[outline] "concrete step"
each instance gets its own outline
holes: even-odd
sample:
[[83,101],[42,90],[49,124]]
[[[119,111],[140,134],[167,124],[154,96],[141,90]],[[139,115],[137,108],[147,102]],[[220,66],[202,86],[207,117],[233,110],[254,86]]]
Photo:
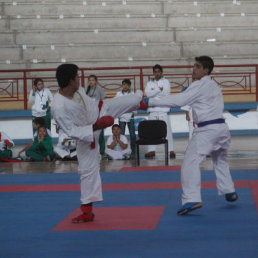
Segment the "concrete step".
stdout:
[[258,55],[258,44],[248,43],[207,43],[207,42],[202,44],[200,43],[187,43],[183,44],[182,56],[187,57],[203,55],[207,55],[217,57],[221,57],[225,56],[229,58],[236,56],[237,57],[242,56],[243,58],[246,57],[257,57]]
[[[77,60],[73,59],[66,59],[66,62],[73,63],[77,64],[80,67],[86,67],[90,68],[95,67],[124,67],[131,66],[129,67],[140,66],[152,66],[157,63],[158,63],[164,66],[167,65],[192,65],[195,59],[185,57],[175,58],[171,57],[165,58],[142,58],[134,57],[133,60],[123,59],[106,59],[102,60],[90,59]],[[45,60],[39,60],[38,63],[35,63],[31,60],[11,60],[11,64],[6,64],[6,60],[0,60],[0,65],[2,70],[19,69],[42,69],[55,68],[61,64],[61,60],[51,60],[49,63]],[[227,64],[231,65],[248,64],[258,64],[258,54],[253,56],[212,56],[214,60],[216,65],[223,65]]]
[[[116,2],[105,1],[91,2],[84,6],[83,1],[75,2],[74,1],[60,4],[60,2],[46,3],[41,1],[40,3],[34,2],[30,4],[23,4],[19,2],[15,6],[12,4],[5,4],[3,10],[2,8],[2,13],[7,16],[15,16],[19,15],[24,16],[32,16],[36,17],[36,15],[47,16],[52,15],[56,16],[60,15],[71,16],[79,16],[82,14],[86,15],[115,14],[138,14],[149,15],[153,13],[156,14],[162,14],[162,4],[157,2],[152,2],[148,3],[144,2],[134,3],[129,2],[125,5],[122,4],[122,1]],[[105,3],[103,6],[103,2]]]
[[164,2],[164,14],[182,15],[187,14],[194,14],[198,13],[203,14],[218,14],[222,13],[226,16],[230,14],[241,14],[239,13],[254,14],[254,13],[258,14],[258,1],[237,1],[235,5],[232,1],[188,1],[184,2],[180,1],[172,1],[170,2]]
[[[174,41],[174,35],[172,31],[159,30],[159,31],[115,31],[109,30],[111,31],[101,31],[97,34],[92,31],[72,31],[62,32],[64,31],[56,32],[35,32],[15,33],[15,40],[16,44],[37,45],[42,45],[47,37],[47,44],[62,44],[62,45],[71,43],[76,44],[95,44],[104,44],[117,43],[115,44],[124,43],[133,43],[138,42],[138,45],[145,41],[148,45],[148,42],[170,42]],[[12,37],[11,38],[10,33],[7,37],[6,42],[10,42]]]
[[23,30],[21,31],[29,30],[48,30],[48,29],[57,31],[64,28],[68,29],[108,29],[115,28],[119,29],[123,28],[124,29],[147,28],[147,29],[154,28],[165,28],[167,24],[167,17],[163,16],[157,16],[154,18],[148,16],[142,17],[135,17],[127,18],[123,16],[119,17],[113,17],[109,16],[100,18],[96,17],[87,18],[89,17],[81,18],[67,18],[61,19],[57,18],[41,19],[11,19],[9,30]]
[[16,32],[14,33],[10,32],[2,33],[0,40],[1,45],[22,45],[35,46],[44,44],[46,38],[48,39],[47,44],[48,46],[52,44],[56,45],[77,44],[90,44],[94,43],[99,44],[109,44],[114,43],[118,44],[123,43],[135,43],[142,44],[157,43],[186,42],[198,42],[205,41],[208,39],[215,38],[217,42],[247,42],[245,43],[258,41],[258,28],[255,27],[251,28],[230,28],[221,27],[208,29],[203,28],[193,29],[184,29],[148,31],[138,31],[134,30],[122,31],[100,31],[97,34],[92,31],[78,31],[38,32]]
[[80,60],[103,61],[109,60],[111,62],[115,60],[124,60],[124,61],[133,59],[142,60],[159,59],[164,60],[173,59],[177,59],[182,57],[189,58],[200,55],[209,55],[215,57],[225,57],[229,58],[236,57],[256,57],[258,54],[258,44],[248,43],[229,43],[215,42],[194,43],[188,42],[190,43],[174,44],[163,44],[159,43],[153,44],[149,44],[145,47],[140,44],[131,43],[127,45],[123,44],[95,44],[64,46],[55,46],[55,50],[48,46],[39,46],[29,47],[25,50],[20,47],[7,47],[2,46],[0,49],[0,60],[4,62],[7,60],[15,61],[14,60],[32,61],[36,59],[40,62],[59,62],[63,59],[68,60],[75,60],[80,61]]
[[127,59],[131,57],[144,58],[152,58],[167,57],[180,58],[180,46],[172,45],[162,45],[158,44],[154,45],[149,45],[146,47],[141,46],[140,44],[123,45],[98,45],[94,45],[80,46],[71,46],[57,47],[54,51],[49,48],[51,47],[45,47],[45,46],[26,49],[23,53],[24,60],[31,60],[36,58],[43,60],[60,60],[63,58],[67,59],[82,60],[92,59],[99,60],[103,60],[107,59],[111,60],[120,59],[129,60]]
[[196,42],[205,41],[208,39],[215,38],[217,42],[223,42],[221,43],[230,42],[253,42],[258,40],[258,28],[256,27],[248,27],[244,28],[238,27],[218,27],[216,28],[207,29],[203,28],[194,29],[196,28],[188,29],[189,28],[183,29],[176,29],[175,36],[175,41],[178,42]]
[[249,27],[249,28],[258,26],[258,20],[257,15],[251,15],[241,16],[241,14],[222,17],[218,14],[219,15],[201,15],[200,17],[194,16],[170,16],[168,22],[168,27],[179,28],[196,28],[194,27],[202,28],[207,27],[205,28],[227,27]]

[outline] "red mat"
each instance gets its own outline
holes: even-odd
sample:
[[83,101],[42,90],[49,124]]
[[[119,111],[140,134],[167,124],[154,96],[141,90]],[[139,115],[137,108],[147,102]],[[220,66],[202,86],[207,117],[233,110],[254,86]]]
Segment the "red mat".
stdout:
[[139,167],[124,167],[118,171],[124,172],[128,172],[141,171],[177,171],[181,170],[181,166],[150,166],[152,167],[148,166],[145,167],[143,166]]
[[79,208],[75,210],[71,213],[51,231],[73,231],[106,230],[151,230],[155,229],[164,211],[165,207],[161,206],[156,206],[154,207],[102,207],[92,208],[95,215],[95,219],[93,222],[81,223],[75,224],[71,222],[72,219],[82,213]]

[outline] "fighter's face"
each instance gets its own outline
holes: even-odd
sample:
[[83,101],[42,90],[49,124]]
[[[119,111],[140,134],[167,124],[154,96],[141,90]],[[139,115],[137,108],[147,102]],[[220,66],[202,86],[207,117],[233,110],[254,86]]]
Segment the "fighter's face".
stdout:
[[70,81],[72,83],[70,83],[74,90],[75,91],[77,91],[79,87],[80,83],[80,79],[78,74],[77,74],[74,79]]
[[192,75],[193,80],[199,80],[203,77],[207,75],[208,75],[209,70],[207,69],[209,68],[203,68],[203,65],[199,62],[198,61],[194,63]]
[[163,74],[163,72],[156,68],[155,70],[154,68],[153,74],[155,78],[155,80],[158,80],[156,81],[160,80]]

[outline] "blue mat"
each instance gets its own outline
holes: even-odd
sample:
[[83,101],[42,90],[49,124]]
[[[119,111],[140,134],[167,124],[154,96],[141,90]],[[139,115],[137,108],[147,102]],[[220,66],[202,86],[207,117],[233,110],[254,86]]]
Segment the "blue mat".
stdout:
[[[91,257],[149,257],[252,257],[258,257],[258,225],[257,212],[252,193],[250,188],[238,188],[239,200],[235,203],[226,203],[223,196],[218,196],[215,188],[202,189],[203,208],[195,211],[186,216],[177,216],[176,212],[180,205],[181,189],[103,191],[104,201],[94,207],[132,207],[157,206],[165,206],[164,211],[156,228],[152,230],[111,230],[89,231],[51,231],[55,226],[74,210],[79,207],[80,191],[42,192],[0,192],[0,257]],[[158,171],[140,172],[102,173],[103,183],[179,182],[179,172]],[[78,184],[79,180],[77,173],[69,173],[67,174],[0,175],[0,186],[5,185]],[[233,170],[232,175],[235,180],[258,180],[258,170]],[[215,181],[215,177],[212,171],[202,171],[202,181]]]

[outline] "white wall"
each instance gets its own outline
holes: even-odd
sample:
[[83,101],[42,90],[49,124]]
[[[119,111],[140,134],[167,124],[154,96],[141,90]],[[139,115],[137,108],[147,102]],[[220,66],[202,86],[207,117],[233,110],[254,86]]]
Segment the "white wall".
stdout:
[[[3,131],[9,135],[13,140],[20,139],[32,139],[32,125],[30,117],[25,119],[2,119],[0,122],[0,131]],[[250,111],[239,115],[236,117],[229,113],[230,112],[225,112],[224,115],[229,126],[230,130],[258,130],[258,112]],[[173,133],[184,133],[188,132],[188,124],[185,118],[185,113],[176,113],[170,115],[170,119]],[[54,121],[52,121],[52,128],[51,132],[53,137],[58,137],[55,131]],[[105,129],[105,135],[107,136],[111,134],[111,127]],[[136,118],[147,118],[147,115],[137,115]],[[128,134],[128,128],[125,133]],[[117,119],[115,122],[118,123]]]

